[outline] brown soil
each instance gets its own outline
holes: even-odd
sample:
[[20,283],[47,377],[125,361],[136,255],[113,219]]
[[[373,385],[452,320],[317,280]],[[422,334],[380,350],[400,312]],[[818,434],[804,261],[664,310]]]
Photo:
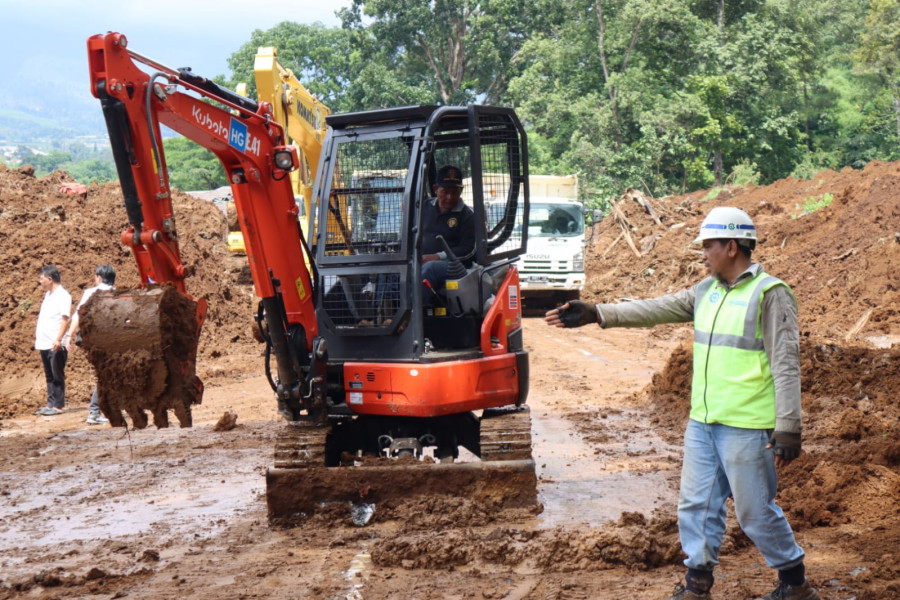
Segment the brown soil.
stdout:
[[[117,186],[90,187],[87,200],[57,193],[63,172],[41,179],[0,167],[0,247],[6,296],[0,298],[0,460],[0,597],[269,598],[481,598],[510,599],[665,598],[683,573],[674,514],[680,464],[680,437],[686,415],[691,366],[690,327],[672,325],[651,330],[549,329],[538,319],[525,319],[525,340],[531,355],[531,411],[541,511],[510,507],[464,488],[445,496],[411,496],[405,501],[379,502],[367,527],[353,526],[348,502],[322,506],[288,530],[267,526],[264,476],[280,424],[249,324],[255,303],[243,263],[224,250],[224,216],[209,204],[176,195],[185,262],[194,268],[187,289],[210,302],[209,316],[200,340],[198,375],[208,384],[203,405],[193,407],[193,430],[127,430],[85,426],[86,405],[94,380],[82,351],[74,350],[68,371],[70,409],[58,417],[32,417],[29,412],[44,402],[40,361],[30,345],[41,295],[35,279],[40,265],[55,262],[76,303],[96,264],[108,262],[118,268],[120,290],[137,285],[134,263],[117,241],[126,223]],[[727,191],[704,203],[705,193],[650,201],[661,225],[630,199],[618,204],[631,225],[637,257],[612,217],[599,224],[589,245],[587,298],[599,301],[656,296],[693,284],[704,275],[691,241],[704,214],[713,206],[733,204],[750,211],[764,237],[757,254],[769,272],[787,281],[798,295],[801,314],[805,454],[781,471],[780,501],[807,552],[808,576],[826,600],[862,599],[885,600],[900,597],[900,400],[900,349],[888,347],[900,334],[897,279],[889,268],[900,252],[900,163],[872,164],[864,171],[826,172],[811,181],[784,180],[767,187]],[[756,598],[769,590],[775,576],[730,517],[714,594],[717,600]],[[797,218],[806,199],[832,193],[832,206]]]
[[[625,197],[616,203],[632,227],[629,233],[636,247],[656,237],[653,247],[638,258],[622,238],[610,247],[623,230],[612,214],[597,225],[590,244],[595,252],[588,252],[588,284],[583,296],[597,302],[610,302],[626,297],[641,298],[671,293],[696,283],[705,275],[698,248],[691,244],[705,215],[714,206],[736,206],[748,212],[756,224],[761,240],[753,259],[761,262],[769,273],[789,283],[799,299],[801,330],[805,336],[842,343],[855,324],[871,309],[865,325],[853,336],[856,342],[875,336],[900,336],[900,282],[895,269],[900,256],[900,163],[872,163],[863,170],[824,171],[809,181],[785,179],[768,186],[722,190],[715,199],[705,200],[707,192],[649,200],[661,223],[657,225],[640,205]],[[821,199],[828,193],[834,198],[829,206],[805,215],[802,209],[808,199]]]
[[[58,192],[60,182],[73,181],[65,172],[57,172],[38,180],[25,169],[11,170],[0,164],[0,264],[4,265],[0,275],[0,361],[5,367],[0,375],[0,418],[27,413],[45,404],[45,385],[39,356],[33,349],[34,328],[43,294],[36,281],[39,268],[52,262],[60,268],[63,287],[73,295],[73,310],[85,288],[93,285],[93,271],[98,264],[109,263],[117,270],[116,289],[129,291],[140,284],[134,260],[118,239],[128,224],[119,185],[89,186],[86,198]],[[208,299],[209,309],[199,342],[199,355],[205,366],[197,373],[203,381],[230,379],[243,372],[249,357],[254,363],[261,350],[250,334],[255,305],[252,286],[243,285],[250,279],[245,257],[230,257],[224,242],[225,217],[213,204],[176,192],[172,195],[178,222],[183,260],[188,268],[187,286],[194,297]],[[67,366],[67,403],[80,406],[88,404],[94,384],[90,366],[82,351],[71,352]]]

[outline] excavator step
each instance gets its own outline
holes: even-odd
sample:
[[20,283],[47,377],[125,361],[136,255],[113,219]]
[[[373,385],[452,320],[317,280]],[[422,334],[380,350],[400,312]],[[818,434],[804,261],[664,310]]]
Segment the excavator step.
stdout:
[[270,524],[283,526],[296,525],[328,504],[362,502],[385,506],[395,506],[419,496],[460,496],[498,508],[533,508],[538,506],[535,467],[531,454],[530,415],[526,407],[507,411],[486,411],[481,420],[481,461],[438,463],[408,459],[368,458],[360,460],[353,466],[325,466],[328,428],[302,423],[288,424],[276,440],[274,467],[267,471],[267,501]]

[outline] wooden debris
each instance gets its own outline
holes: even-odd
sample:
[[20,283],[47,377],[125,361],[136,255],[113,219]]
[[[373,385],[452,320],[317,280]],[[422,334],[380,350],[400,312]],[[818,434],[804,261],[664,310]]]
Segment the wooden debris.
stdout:
[[837,256],[830,258],[834,261],[843,260],[857,253],[857,250],[858,249],[854,248]]
[[626,241],[636,257],[640,258],[641,256],[640,252],[636,246],[630,234],[631,225],[621,210],[616,203],[612,203],[612,212],[616,220],[620,226],[624,235]]
[[641,254],[634,242],[627,228],[623,225],[622,225],[624,236],[627,243],[637,258],[641,258]]
[[661,224],[661,220],[657,215],[649,201],[640,191],[635,190],[632,188],[627,188],[623,194],[623,198],[629,197],[643,208],[649,214],[656,224]]
[[641,246],[640,250],[642,255],[646,254],[652,250],[655,246],[657,241],[662,237],[662,234],[654,234],[645,237],[640,240]]
[[600,256],[605,257],[608,253],[624,236],[624,232],[621,232],[613,241],[602,254],[603,255]]
[[865,326],[870,318],[872,313],[872,309],[868,309],[856,323],[848,332],[844,338],[845,342],[848,342],[856,338],[856,337]]
[[618,203],[613,202],[611,206],[613,214],[617,222],[626,229],[631,229],[631,225],[627,218],[618,206]]

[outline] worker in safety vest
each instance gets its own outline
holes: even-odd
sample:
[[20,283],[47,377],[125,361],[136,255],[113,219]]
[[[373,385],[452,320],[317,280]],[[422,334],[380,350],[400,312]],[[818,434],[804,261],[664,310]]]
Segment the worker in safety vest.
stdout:
[[796,459],[801,450],[801,406],[797,302],[786,283],[765,273],[761,265],[750,260],[757,241],[756,227],[745,211],[730,207],[715,207],[706,217],[694,242],[702,244],[704,263],[711,275],[692,288],[656,299],[596,305],[575,300],[547,313],[546,322],[555,327],[578,327],[597,322],[602,327],[647,327],[663,323],[694,321],[693,374],[690,417],[685,434],[683,465],[678,506],[679,531],[687,569],[685,586],[679,583],[669,600],[709,600],[714,579],[713,574],[726,528],[726,499],[732,495],[739,525],[779,575],[778,587],[761,600],[819,600],[819,596],[805,578],[804,551],[796,542],[789,523],[774,500],[777,487],[776,469]]

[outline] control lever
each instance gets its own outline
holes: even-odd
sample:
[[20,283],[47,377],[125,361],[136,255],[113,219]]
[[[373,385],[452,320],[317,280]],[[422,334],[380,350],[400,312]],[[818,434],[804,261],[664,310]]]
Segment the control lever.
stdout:
[[435,239],[442,245],[447,256],[448,263],[447,280],[456,280],[460,279],[466,275],[466,269],[458,258],[449,247],[449,245],[443,236],[439,235]]
[[434,289],[431,283],[428,279],[423,279],[423,284],[426,288],[430,290],[435,300],[443,307],[445,304],[438,293]]

